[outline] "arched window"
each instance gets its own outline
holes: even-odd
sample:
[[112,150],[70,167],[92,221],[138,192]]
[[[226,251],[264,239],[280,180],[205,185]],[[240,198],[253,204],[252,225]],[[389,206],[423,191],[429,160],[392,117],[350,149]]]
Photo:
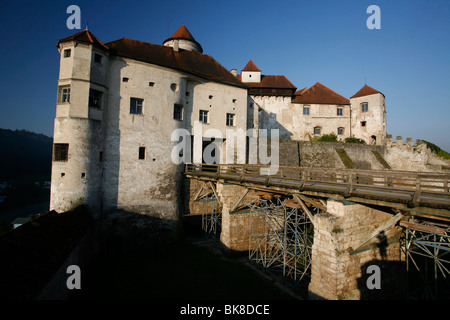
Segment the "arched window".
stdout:
[[343,135],[344,133],[344,128],[343,127],[339,127],[337,130],[337,134],[339,135]]
[[321,128],[320,126],[316,126],[315,128],[314,126],[314,135],[320,135],[321,133]]

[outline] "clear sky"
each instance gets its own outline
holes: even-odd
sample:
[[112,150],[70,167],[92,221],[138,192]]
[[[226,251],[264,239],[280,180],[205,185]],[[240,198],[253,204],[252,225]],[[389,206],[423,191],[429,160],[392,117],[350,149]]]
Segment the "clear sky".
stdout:
[[[88,24],[88,29],[104,43],[124,37],[160,44],[184,23],[204,49],[204,53],[212,56],[228,70],[236,68],[239,72],[251,58],[264,74],[284,75],[298,88],[309,87],[319,81],[348,99],[366,83],[385,94],[386,100],[388,134],[400,136],[427,140],[450,152],[450,0],[389,0],[265,1],[230,0],[224,1],[175,0],[167,1],[93,1],[76,0],[66,1],[26,1],[16,0],[2,3],[0,14],[0,55],[3,71],[0,80],[0,128],[24,129],[53,136],[53,122],[55,114],[59,56],[56,46],[58,40],[80,31],[67,29],[66,22],[70,15],[66,13],[67,6],[74,4],[80,6],[82,30]],[[381,10],[381,29],[368,30],[366,23],[371,14],[366,13],[368,5],[378,5]]]

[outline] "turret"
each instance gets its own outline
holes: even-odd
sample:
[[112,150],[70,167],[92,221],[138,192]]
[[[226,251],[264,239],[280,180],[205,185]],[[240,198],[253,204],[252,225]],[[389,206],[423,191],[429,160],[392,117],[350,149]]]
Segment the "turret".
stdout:
[[367,85],[364,85],[361,89],[350,98],[351,108],[352,137],[361,138],[369,144],[375,144],[379,145],[384,143],[386,136],[386,120],[385,97],[382,93]]
[[203,50],[201,46],[194,38],[186,27],[186,26],[182,25],[170,38],[166,39],[163,43],[164,46],[168,46],[173,48],[177,53],[180,49],[183,50],[192,51],[196,52],[203,53]]
[[108,48],[102,43],[87,29],[58,41],[57,47],[61,55],[56,108],[56,115],[54,125],[54,140],[52,166],[51,199],[50,209],[59,212],[63,212],[81,203],[88,204],[94,212],[100,209],[101,180],[103,144],[103,111],[106,106],[107,98],[106,74],[108,66]]

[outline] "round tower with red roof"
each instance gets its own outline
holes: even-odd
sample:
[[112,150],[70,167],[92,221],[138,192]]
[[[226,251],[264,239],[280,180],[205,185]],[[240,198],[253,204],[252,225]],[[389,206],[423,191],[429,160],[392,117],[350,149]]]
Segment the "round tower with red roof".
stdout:
[[182,25],[170,38],[166,39],[163,43],[164,46],[169,46],[175,49],[174,51],[184,50],[198,52],[203,54],[203,50],[201,46],[194,38],[185,25]]

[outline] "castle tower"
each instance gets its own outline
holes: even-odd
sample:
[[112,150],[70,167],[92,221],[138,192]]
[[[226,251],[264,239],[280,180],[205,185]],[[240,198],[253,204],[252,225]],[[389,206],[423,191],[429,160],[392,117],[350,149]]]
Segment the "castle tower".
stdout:
[[93,210],[98,212],[101,208],[101,186],[103,146],[103,111],[107,103],[107,92],[106,77],[108,65],[108,48],[102,43],[87,29],[58,41],[57,47],[60,53],[60,67],[55,121],[54,122],[54,138],[52,168],[50,209],[59,212],[63,212],[81,203],[88,204]]
[[366,143],[379,145],[384,143],[386,135],[386,119],[385,98],[384,94],[365,84],[361,89],[350,98],[351,108],[352,137],[354,137],[363,139]]
[[183,50],[192,51],[196,52],[203,53],[203,50],[200,44],[196,41],[192,35],[186,27],[186,26],[182,25],[171,37],[167,39],[163,42],[163,46],[168,46],[173,48],[177,53],[180,49]]
[[256,66],[252,60],[249,60],[249,61],[246,66],[242,69],[241,76],[241,81],[245,83],[247,82],[253,83],[257,83],[261,82],[261,70]]

